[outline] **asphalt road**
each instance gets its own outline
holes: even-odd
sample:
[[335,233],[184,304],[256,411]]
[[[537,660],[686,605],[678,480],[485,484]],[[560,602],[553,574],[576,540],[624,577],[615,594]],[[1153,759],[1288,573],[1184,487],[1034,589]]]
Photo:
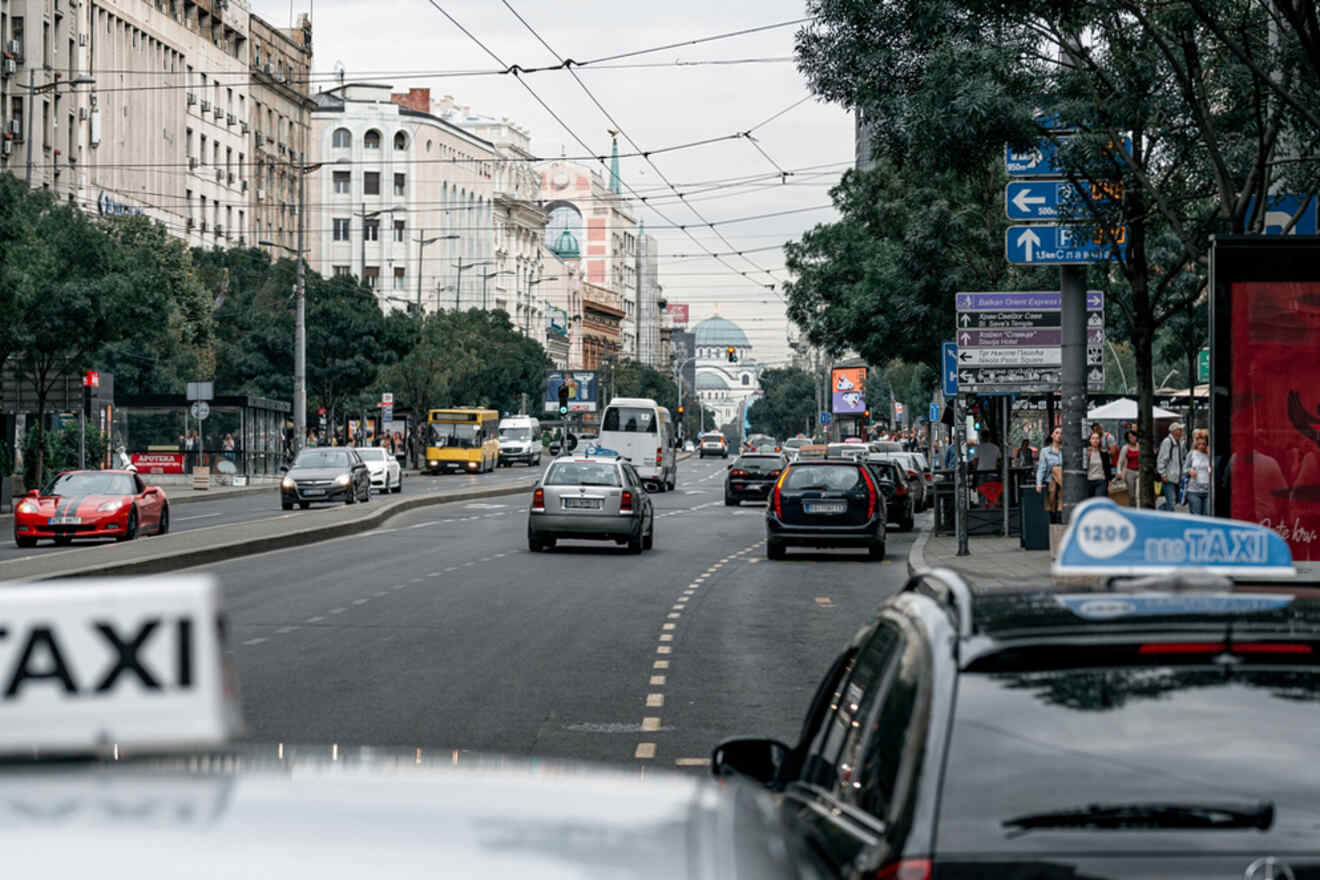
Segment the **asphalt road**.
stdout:
[[877,563],[847,552],[794,553],[781,563],[764,559],[764,506],[724,507],[722,498],[723,460],[682,462],[678,491],[652,496],[657,510],[656,549],[637,557],[612,544],[564,543],[553,553],[532,554],[526,549],[526,499],[520,495],[431,507],[400,516],[374,532],[199,568],[221,578],[248,736],[253,742],[407,747],[455,754],[497,752],[701,771],[712,746],[726,736],[761,733],[793,742],[815,686],[842,645],[904,579],[906,553],[914,536],[889,531],[889,560]]
[[[187,531],[232,523],[297,518],[314,520],[318,512],[341,504],[317,504],[307,510],[281,511],[278,487],[272,484],[268,492],[231,497],[219,496],[215,499],[178,505],[171,509],[171,532]],[[427,475],[405,474],[402,492],[398,495],[383,495],[374,491],[372,503],[381,498],[391,499],[464,489],[487,487],[526,482],[540,470],[517,465],[481,475],[469,474]],[[77,540],[67,547],[59,547],[48,541],[42,541],[34,548],[19,548],[12,542],[12,526],[9,540],[0,544],[0,563],[63,552],[73,549],[115,544],[114,539],[95,539]],[[191,493],[192,489],[167,487],[167,495]]]

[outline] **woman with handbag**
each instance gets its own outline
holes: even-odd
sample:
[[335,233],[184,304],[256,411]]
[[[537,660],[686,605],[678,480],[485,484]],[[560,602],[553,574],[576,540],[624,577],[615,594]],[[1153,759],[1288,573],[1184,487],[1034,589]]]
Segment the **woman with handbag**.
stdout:
[[[1053,524],[1061,522],[1062,459],[1061,446],[1063,433],[1061,428],[1056,427],[1050,435],[1050,444],[1041,449],[1036,468],[1036,489],[1038,493],[1045,491],[1045,507]],[[1048,491],[1045,490],[1045,483],[1048,475]]]
[[1110,457],[1104,448],[1102,434],[1094,430],[1089,436],[1088,445],[1084,452],[1084,462],[1088,488],[1087,497],[1107,497],[1109,483],[1112,476]]

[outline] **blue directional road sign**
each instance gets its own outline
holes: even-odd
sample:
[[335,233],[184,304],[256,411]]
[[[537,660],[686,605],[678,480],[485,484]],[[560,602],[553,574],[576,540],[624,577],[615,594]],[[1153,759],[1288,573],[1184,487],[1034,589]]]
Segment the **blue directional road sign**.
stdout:
[[[1005,210],[1009,220],[1035,221],[1076,220],[1086,216],[1087,203],[1071,182],[1062,180],[1021,180],[1008,182],[1005,192]],[[1104,188],[1092,186],[1091,199],[1097,205],[1110,201]]]
[[[1085,264],[1108,260],[1111,255],[1110,245],[1094,242],[1090,228],[1065,226],[1009,226],[1005,235],[1005,251],[1009,263],[1028,265],[1052,265]],[[1118,232],[1118,247],[1120,258],[1126,259],[1125,227]]]
[[931,424],[939,421],[940,413],[940,409],[938,403],[932,402],[929,408],[928,420]]
[[[1320,232],[1320,221],[1318,221],[1317,198],[1313,196],[1285,194],[1270,197],[1267,203],[1264,221],[1263,235],[1282,235],[1294,216],[1305,205],[1297,221],[1287,233],[1291,235],[1314,235]],[[1247,216],[1254,216],[1255,202],[1254,196],[1249,202],[1247,209]]]
[[829,426],[832,422],[832,414],[828,411],[821,411],[819,414],[819,421],[821,426]]
[[949,340],[942,342],[942,376],[943,392],[946,397],[952,397],[958,395],[958,351],[956,342]]
[[[1010,177],[1066,177],[1069,170],[1059,165],[1057,160],[1058,148],[1053,140],[1042,139],[1026,150],[1018,151],[1005,145],[1005,170]],[[1131,154],[1131,138],[1124,138],[1124,149]]]

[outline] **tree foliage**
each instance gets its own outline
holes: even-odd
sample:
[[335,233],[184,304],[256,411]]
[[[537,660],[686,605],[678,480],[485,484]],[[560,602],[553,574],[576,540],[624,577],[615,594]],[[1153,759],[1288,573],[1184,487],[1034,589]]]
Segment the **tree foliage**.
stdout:
[[807,371],[791,368],[767,369],[761,373],[759,380],[763,395],[753,403],[748,413],[751,432],[768,434],[781,440],[814,430],[816,418],[816,391],[812,376]]

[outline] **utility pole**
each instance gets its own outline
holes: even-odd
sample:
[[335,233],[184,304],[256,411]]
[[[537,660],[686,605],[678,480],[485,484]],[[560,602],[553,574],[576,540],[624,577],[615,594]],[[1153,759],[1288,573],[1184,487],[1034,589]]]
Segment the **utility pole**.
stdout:
[[644,303],[642,289],[642,249],[643,235],[639,234],[636,239],[635,258],[635,359],[638,363],[642,363],[642,320]]
[[1083,463],[1083,429],[1086,413],[1087,386],[1086,327],[1087,315],[1086,270],[1085,266],[1062,266],[1060,272],[1061,318],[1061,401],[1063,413],[1063,439],[1062,443],[1063,475],[1062,502],[1064,522],[1068,522],[1073,508],[1086,498],[1086,475]]
[[34,102],[36,90],[35,79],[35,68],[29,64],[28,106],[27,117],[24,122],[24,136],[26,143],[26,171],[25,180],[27,188],[31,189],[33,173],[33,134]]
[[309,169],[300,162],[298,169],[299,175],[299,202],[297,222],[297,260],[295,290],[295,374],[294,397],[294,433],[292,452],[296,456],[306,440],[306,333],[305,306],[305,262],[304,245],[305,179]]
[[423,290],[423,253],[425,245],[425,228],[419,230],[419,235],[417,240],[419,245],[417,275],[417,313],[419,321],[423,315],[423,302],[422,298]]

